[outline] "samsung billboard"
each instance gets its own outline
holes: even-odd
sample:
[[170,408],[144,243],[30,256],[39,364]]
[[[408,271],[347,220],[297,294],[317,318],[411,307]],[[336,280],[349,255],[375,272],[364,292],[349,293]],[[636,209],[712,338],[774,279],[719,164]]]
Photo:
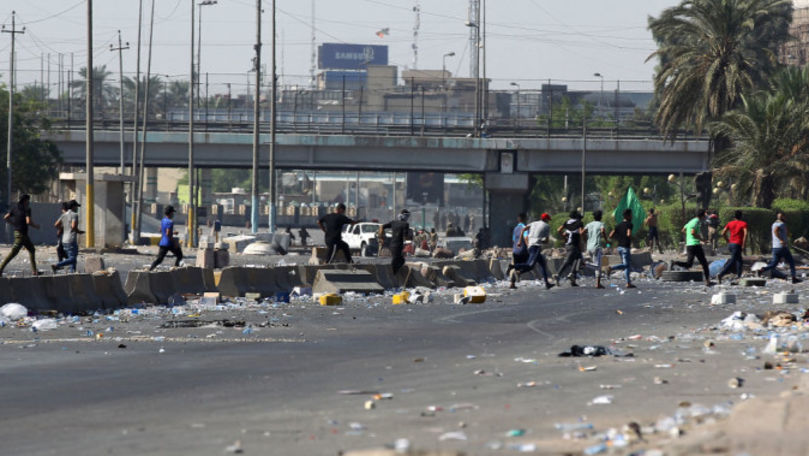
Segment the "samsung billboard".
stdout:
[[364,69],[369,65],[388,65],[388,47],[383,45],[344,44],[338,43],[324,43],[318,47],[319,61],[319,69],[331,69],[354,70]]

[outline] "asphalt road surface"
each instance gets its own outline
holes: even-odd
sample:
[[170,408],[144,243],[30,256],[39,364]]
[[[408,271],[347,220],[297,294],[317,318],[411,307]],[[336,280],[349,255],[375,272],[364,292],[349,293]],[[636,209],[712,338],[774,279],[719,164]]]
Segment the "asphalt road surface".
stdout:
[[[309,303],[238,305],[215,310],[150,308],[136,315],[86,317],[47,332],[33,333],[28,328],[0,327],[0,454],[17,455],[219,455],[237,442],[245,454],[302,455],[336,455],[343,451],[385,446],[405,437],[414,449],[464,451],[468,454],[514,454],[519,447],[541,454],[571,453],[593,444],[592,440],[564,440],[554,423],[589,422],[599,431],[634,421],[646,425],[673,413],[684,402],[709,406],[739,401],[740,394],[778,394],[796,378],[761,370],[762,358],[744,355],[747,349],[761,350],[767,341],[748,336],[738,341],[711,328],[734,310],[767,310],[769,296],[760,290],[735,288],[741,300],[738,305],[710,306],[711,291],[697,284],[663,284],[641,279],[638,290],[560,287],[549,291],[531,282],[522,282],[517,291],[508,291],[503,283],[490,287],[486,304],[453,306],[449,293],[436,293],[432,303],[392,306],[389,297],[349,299],[341,307],[322,307]],[[574,344],[601,344],[633,357],[561,358],[556,355]],[[375,392],[392,394],[393,398],[376,400],[371,411],[365,407]],[[742,389],[729,389],[727,381],[734,376],[746,379]],[[612,394],[612,404],[590,405],[595,397]],[[778,282],[764,291],[793,288]],[[713,350],[703,348],[706,339],[716,340]],[[223,319],[247,325],[222,326]],[[340,394],[342,390],[362,391],[358,394]]]

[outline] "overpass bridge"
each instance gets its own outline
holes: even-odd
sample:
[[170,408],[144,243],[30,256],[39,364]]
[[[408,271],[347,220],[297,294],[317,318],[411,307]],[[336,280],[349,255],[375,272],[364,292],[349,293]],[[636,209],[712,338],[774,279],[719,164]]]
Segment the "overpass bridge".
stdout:
[[[709,140],[701,139],[672,142],[659,138],[633,137],[622,138],[573,136],[476,138],[459,136],[387,136],[342,134],[282,133],[277,135],[276,150],[276,166],[281,169],[304,169],[370,171],[436,171],[452,173],[581,173],[583,154],[587,174],[665,174],[675,172],[694,174],[708,169],[711,153]],[[252,134],[245,132],[197,132],[195,136],[195,165],[205,168],[250,168],[252,163]],[[187,167],[187,133],[175,131],[149,131],[145,159],[145,167]],[[60,148],[65,165],[83,166],[85,158],[85,134],[83,130],[54,130],[42,135]],[[117,166],[120,161],[119,133],[115,130],[95,131],[95,162],[97,166]],[[260,166],[268,166],[268,151],[269,134],[261,134]],[[128,134],[126,157],[131,156],[131,134]],[[514,164],[504,166],[504,156]]]
[[[624,138],[567,136],[474,138],[460,135],[400,136],[365,134],[321,134],[307,132],[277,134],[276,165],[279,169],[342,170],[351,171],[431,171],[453,173],[482,173],[489,196],[488,211],[493,240],[499,245],[509,245],[511,225],[516,214],[526,209],[531,174],[580,173],[583,166],[587,174],[664,174],[675,173],[694,174],[710,169],[711,143],[704,139],[669,142],[660,138],[642,137],[628,137]],[[252,134],[248,132],[217,132],[195,132],[195,165],[204,168],[248,168],[252,166]],[[149,131],[145,159],[145,167],[187,167],[187,131]],[[65,164],[79,166],[85,165],[85,135],[84,130],[52,130],[43,136],[58,146]],[[100,166],[118,166],[120,162],[119,132],[115,130],[95,131],[95,165]],[[268,151],[269,133],[260,136],[262,146],[260,164],[265,170],[268,165]],[[131,143],[126,148],[128,157],[131,153]]]

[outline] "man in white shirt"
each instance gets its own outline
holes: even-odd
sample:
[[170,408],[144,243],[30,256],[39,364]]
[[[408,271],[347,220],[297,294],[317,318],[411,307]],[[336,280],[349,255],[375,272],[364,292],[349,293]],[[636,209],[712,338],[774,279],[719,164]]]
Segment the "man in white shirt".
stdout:
[[[538,262],[541,267],[546,289],[550,289],[554,286],[549,280],[547,270],[547,265],[544,257],[541,253],[541,245],[548,242],[551,227],[548,223],[551,219],[549,214],[543,213],[538,220],[524,227],[519,236],[519,243],[528,243],[528,258],[525,263],[510,265],[507,271],[511,283],[509,288],[516,288],[516,281],[520,274],[532,270]],[[527,239],[525,235],[526,231],[528,234]]]

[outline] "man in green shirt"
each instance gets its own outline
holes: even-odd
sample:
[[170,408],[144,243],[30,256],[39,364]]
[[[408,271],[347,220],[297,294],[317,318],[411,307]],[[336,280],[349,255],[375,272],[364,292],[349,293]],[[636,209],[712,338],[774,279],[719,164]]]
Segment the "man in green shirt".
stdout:
[[710,286],[714,284],[710,279],[709,267],[701,244],[702,240],[700,233],[702,224],[705,219],[706,214],[705,210],[699,210],[696,217],[692,219],[683,227],[682,231],[686,233],[687,262],[671,261],[671,268],[678,266],[689,270],[693,265],[695,257],[699,261],[702,267],[706,285]]

